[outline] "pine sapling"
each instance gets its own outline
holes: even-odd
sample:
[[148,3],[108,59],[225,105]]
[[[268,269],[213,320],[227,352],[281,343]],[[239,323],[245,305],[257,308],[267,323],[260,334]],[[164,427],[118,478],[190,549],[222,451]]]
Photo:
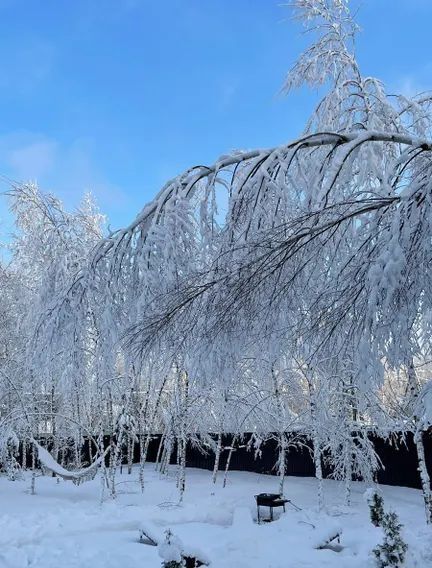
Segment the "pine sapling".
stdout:
[[384,533],[384,541],[373,550],[378,568],[395,567],[400,567],[403,565],[408,545],[402,540],[401,533],[402,526],[395,512],[389,512],[384,515],[382,522],[382,526]]
[[370,519],[373,525],[377,527],[382,525],[383,520],[384,516],[384,503],[383,498],[381,494],[378,489],[372,488],[366,491],[365,496],[370,512]]

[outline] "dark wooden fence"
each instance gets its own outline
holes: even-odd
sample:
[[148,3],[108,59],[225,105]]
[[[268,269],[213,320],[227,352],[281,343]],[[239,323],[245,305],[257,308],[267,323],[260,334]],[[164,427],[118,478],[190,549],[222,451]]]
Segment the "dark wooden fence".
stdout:
[[[397,435],[392,443],[375,436],[371,437],[377,454],[382,464],[382,468],[377,472],[377,481],[382,484],[395,485],[416,488],[420,488],[420,480],[416,450],[412,435],[408,434],[403,438]],[[245,447],[240,447],[233,453],[230,464],[230,470],[248,471],[276,475],[275,465],[278,458],[277,440],[270,440],[262,444],[260,456],[255,458],[253,450],[249,450]],[[307,477],[315,475],[315,469],[310,451],[306,447],[294,447],[289,448],[286,464],[286,474],[294,476]],[[213,469],[215,455],[211,452],[205,456],[195,448],[188,448],[187,459],[187,466],[205,469]],[[429,431],[424,437],[426,459],[429,472],[432,478],[432,436]],[[228,451],[223,451],[220,462],[220,469],[224,470]],[[224,445],[229,446],[233,438],[228,436],[223,441]],[[325,476],[330,477],[332,473],[330,467],[325,467]]]
[[[371,436],[376,452],[383,466],[378,472],[377,481],[382,484],[395,485],[416,488],[420,488],[420,482],[416,450],[411,433],[403,437],[399,435],[394,435],[392,443],[376,436]],[[242,441],[235,444],[236,449],[232,454],[229,470],[245,471],[275,475],[275,467],[278,457],[277,439],[271,439],[261,444],[259,454],[255,455],[254,448],[247,446],[252,434],[244,434]],[[286,475],[291,476],[309,477],[315,475],[315,470],[310,450],[305,445],[289,447],[286,465]],[[187,466],[210,470],[214,468],[214,452],[208,449],[206,453],[190,443],[187,449]],[[426,460],[432,478],[432,434],[430,430],[424,437]],[[160,436],[154,435],[150,443],[147,459],[150,462],[155,462],[160,441]],[[89,451],[89,445],[86,441],[82,448],[82,458],[85,463],[90,460]],[[219,469],[224,471],[229,450],[225,449],[221,455]],[[224,435],[222,442],[223,447],[230,447],[233,441],[233,435]],[[134,463],[139,463],[139,446],[137,442],[134,447],[133,458]],[[330,467],[324,467],[325,476],[330,477],[332,473]],[[175,463],[176,453],[175,446],[171,458],[171,463]],[[72,450],[67,450],[66,463],[72,456]],[[107,435],[104,440],[105,447],[109,444],[110,439]],[[26,463],[31,464],[29,455]],[[308,446],[307,439],[302,440]],[[126,463],[126,456],[122,461]]]

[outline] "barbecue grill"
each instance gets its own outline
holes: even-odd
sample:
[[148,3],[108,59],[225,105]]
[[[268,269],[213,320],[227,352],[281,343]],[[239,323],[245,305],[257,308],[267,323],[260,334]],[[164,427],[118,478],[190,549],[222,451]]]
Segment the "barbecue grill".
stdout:
[[282,494],[262,493],[255,496],[257,506],[257,510],[258,524],[261,520],[260,511],[260,507],[265,506],[270,508],[270,521],[273,521],[273,508],[282,507],[285,513],[285,504],[289,502],[289,500],[284,498]]

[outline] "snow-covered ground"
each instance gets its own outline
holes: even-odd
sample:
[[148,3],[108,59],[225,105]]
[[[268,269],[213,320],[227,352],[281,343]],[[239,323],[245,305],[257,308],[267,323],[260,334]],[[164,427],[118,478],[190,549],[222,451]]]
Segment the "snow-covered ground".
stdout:
[[[107,496],[104,504],[100,504],[100,477],[79,486],[49,477],[37,477],[35,496],[29,494],[30,479],[12,482],[0,477],[0,568],[155,568],[161,565],[158,548],[139,543],[139,527],[147,524],[157,533],[163,534],[167,527],[187,545],[204,552],[214,568],[246,568],[361,567],[374,566],[369,552],[382,538],[381,530],[371,525],[363,495],[365,488],[361,483],[354,484],[352,509],[342,505],[343,490],[337,482],[325,481],[325,489],[328,506],[325,514],[318,515],[315,509],[316,483],[312,478],[287,478],[285,493],[302,511],[290,508],[273,523],[257,525],[254,521],[256,514],[254,495],[261,492],[277,492],[276,477],[231,471],[227,488],[211,484],[211,472],[192,469],[187,470],[187,489],[183,504],[179,505],[173,469],[168,477],[161,477],[149,463],[146,472],[146,490],[141,494],[136,474],[118,476],[118,498],[113,501]],[[409,545],[407,566],[432,567],[432,532],[425,524],[420,491],[404,488],[382,487],[386,508],[392,507],[399,514],[404,527],[404,536]],[[337,527],[342,527],[341,552],[315,549],[323,534]]]

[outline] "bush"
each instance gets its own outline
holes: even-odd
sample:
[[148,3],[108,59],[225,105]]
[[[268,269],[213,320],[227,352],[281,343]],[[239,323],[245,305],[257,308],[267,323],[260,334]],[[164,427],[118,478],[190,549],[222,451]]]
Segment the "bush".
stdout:
[[379,490],[373,488],[368,490],[365,494],[366,500],[369,506],[370,512],[370,518],[373,525],[377,527],[382,525],[383,520],[384,516],[384,503],[383,498]]
[[404,561],[406,552],[408,547],[401,537],[401,532],[402,526],[399,521],[398,516],[393,511],[385,514],[382,520],[382,526],[384,533],[384,540],[383,544],[379,545],[373,550],[376,560],[377,565],[379,568],[394,567],[398,567],[402,566]]

